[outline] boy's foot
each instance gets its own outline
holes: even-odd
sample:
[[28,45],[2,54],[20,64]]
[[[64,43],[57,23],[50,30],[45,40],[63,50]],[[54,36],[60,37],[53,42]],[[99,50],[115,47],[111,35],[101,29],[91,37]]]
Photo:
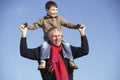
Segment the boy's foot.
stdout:
[[43,69],[45,69],[45,62],[42,61],[42,63],[41,61],[39,67],[38,65],[38,70]]
[[69,63],[71,68],[74,69],[78,69],[78,66],[73,62],[75,61],[70,60]]

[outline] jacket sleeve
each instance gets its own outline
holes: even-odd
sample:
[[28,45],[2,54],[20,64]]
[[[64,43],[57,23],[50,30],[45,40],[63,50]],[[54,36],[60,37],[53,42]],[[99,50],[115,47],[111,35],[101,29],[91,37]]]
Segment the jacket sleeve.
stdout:
[[34,60],[39,60],[39,57],[40,47],[39,47],[32,49],[27,48],[27,43],[26,38],[21,38],[20,43],[20,55],[26,58]]
[[62,26],[66,27],[67,28],[73,29],[77,29],[78,25],[79,24],[75,24],[70,22],[59,16],[59,20]]
[[43,22],[43,18],[40,19],[32,24],[28,24],[27,28],[31,30],[34,30],[39,28],[42,27]]
[[81,47],[77,47],[71,46],[71,48],[73,56],[74,59],[80,57],[87,55],[89,52],[89,48],[88,41],[86,36],[82,36],[81,39]]

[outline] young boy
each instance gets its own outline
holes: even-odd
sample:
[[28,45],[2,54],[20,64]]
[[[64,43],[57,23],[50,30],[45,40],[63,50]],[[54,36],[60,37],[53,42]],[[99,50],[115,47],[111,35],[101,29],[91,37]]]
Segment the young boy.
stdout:
[[[49,30],[54,27],[58,27],[61,31],[62,26],[64,26],[68,28],[75,29],[76,29],[81,26],[78,24],[74,24],[69,22],[61,17],[57,15],[58,11],[58,7],[56,3],[53,1],[48,1],[45,6],[47,14],[47,15],[42,18],[41,18],[36,22],[32,24],[28,24],[28,26],[26,22],[26,24],[27,28],[31,30],[38,29],[38,28],[42,28],[44,33],[44,42],[42,43],[42,47],[40,51],[41,51],[40,60],[40,66],[39,64],[38,69],[45,69],[46,63],[45,64],[45,59],[48,59],[50,55],[49,53],[48,55],[47,49],[49,49],[49,45],[47,41],[48,41],[48,35],[47,35]],[[73,59],[72,54],[69,43],[68,43],[64,40],[63,39],[62,44],[63,44],[66,51],[67,52],[69,52],[64,57],[69,59],[70,67],[73,69],[78,69],[77,65],[74,63]],[[25,26],[24,24],[21,25]]]

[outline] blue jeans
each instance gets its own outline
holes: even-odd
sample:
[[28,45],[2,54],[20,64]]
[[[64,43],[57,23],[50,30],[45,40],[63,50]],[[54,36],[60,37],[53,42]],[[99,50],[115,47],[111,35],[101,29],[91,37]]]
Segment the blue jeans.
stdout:
[[[40,54],[40,58],[41,60],[50,58],[50,46],[47,41],[44,41],[41,46],[41,48],[40,52],[41,50]],[[62,40],[62,50],[64,58],[73,59],[72,52],[70,46],[70,45],[66,40]]]

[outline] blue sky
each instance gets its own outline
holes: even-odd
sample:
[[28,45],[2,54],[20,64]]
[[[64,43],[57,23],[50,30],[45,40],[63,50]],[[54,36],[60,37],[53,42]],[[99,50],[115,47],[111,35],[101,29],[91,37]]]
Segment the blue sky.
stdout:
[[[79,69],[74,71],[74,80],[120,80],[119,73],[120,75],[120,71],[119,69],[120,65],[119,58],[120,54],[119,50],[120,40],[119,36],[120,32],[119,33],[120,19],[120,1],[118,0],[68,0],[70,1],[64,0],[54,0],[58,5],[58,7],[59,15],[63,17],[67,20],[76,24],[78,23],[82,23],[86,25],[86,32],[89,43],[90,50],[89,55],[80,58],[75,60],[76,63],[79,67]],[[49,0],[1,0],[0,3],[0,38],[0,45],[1,43],[0,50],[0,80],[42,80],[41,77],[40,73],[37,69],[38,65],[36,61],[34,61],[24,58],[20,56],[19,47],[19,46],[21,35],[19,28],[22,22],[27,22],[30,24],[38,20],[38,19],[46,14],[44,7],[45,3]],[[41,29],[37,29],[39,30],[29,30],[27,36],[28,34],[28,46],[29,48],[33,48],[38,46],[42,43],[43,39],[43,33]],[[76,30],[68,29],[63,27],[62,31],[66,40],[70,42],[70,44],[77,46],[80,46],[80,41],[79,32]]]

